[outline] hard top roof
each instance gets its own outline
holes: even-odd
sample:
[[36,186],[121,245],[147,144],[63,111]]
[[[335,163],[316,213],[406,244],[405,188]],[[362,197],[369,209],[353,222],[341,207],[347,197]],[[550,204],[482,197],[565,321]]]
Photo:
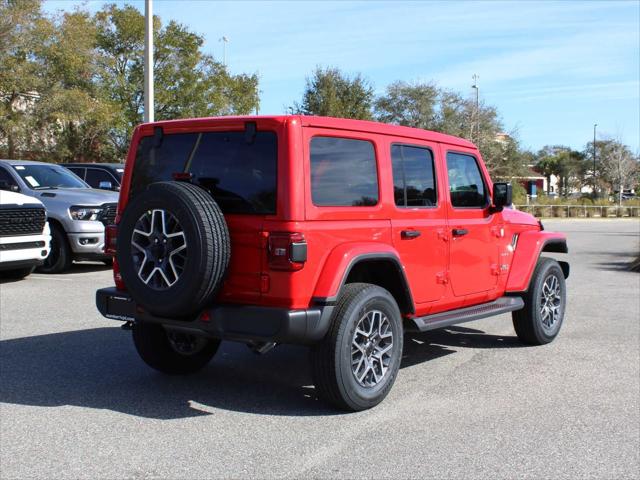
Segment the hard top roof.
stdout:
[[437,132],[416,128],[394,125],[371,121],[318,116],[290,115],[266,115],[252,116],[236,116],[210,117],[174,120],[159,121],[151,124],[144,124],[144,126],[200,126],[212,122],[231,122],[269,120],[284,123],[296,120],[303,126],[322,128],[329,128],[350,131],[369,132],[377,134],[385,134],[429,141],[433,141],[470,148],[476,148],[473,143],[465,139]]

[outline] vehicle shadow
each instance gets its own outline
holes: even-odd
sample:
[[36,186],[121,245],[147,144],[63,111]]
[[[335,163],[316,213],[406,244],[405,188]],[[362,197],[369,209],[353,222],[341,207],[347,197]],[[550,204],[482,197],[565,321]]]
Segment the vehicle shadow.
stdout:
[[[332,415],[340,413],[316,398],[307,361],[308,350],[303,347],[281,346],[266,355],[259,357],[242,344],[224,341],[214,360],[201,372],[188,376],[165,376],[150,369],[139,359],[127,332],[117,328],[95,328],[91,329],[5,340],[0,341],[0,402],[45,407],[68,405],[111,410],[135,416],[158,419],[172,419],[214,414],[217,409],[272,415],[305,416]],[[407,335],[402,368],[433,360],[456,352],[455,347],[502,348],[516,345],[507,337],[494,337],[477,330],[450,330],[446,331]]]
[[69,270],[64,273],[67,274],[80,274],[90,272],[110,270],[113,267],[102,262],[84,261],[81,262],[74,262]]
[[0,273],[0,285],[5,284],[18,282],[23,281],[28,278],[28,276],[23,278],[16,278],[8,276],[7,276],[1,272]]
[[[59,275],[65,276],[66,275],[73,275],[110,270],[112,267],[102,262],[86,262],[76,263],[74,262],[70,268],[70,269],[61,274],[51,274],[52,278]],[[0,272],[0,284],[11,283],[28,280],[29,276],[22,278],[12,278],[4,275]],[[41,275],[49,275],[36,270],[33,273]]]
[[[626,252],[611,253],[607,253],[607,261],[594,262],[592,263],[598,270],[615,271],[630,271],[630,268],[633,262],[638,256],[638,251],[634,252],[624,251]],[[598,259],[597,255],[603,256],[602,252],[586,252],[586,254],[594,257]]]

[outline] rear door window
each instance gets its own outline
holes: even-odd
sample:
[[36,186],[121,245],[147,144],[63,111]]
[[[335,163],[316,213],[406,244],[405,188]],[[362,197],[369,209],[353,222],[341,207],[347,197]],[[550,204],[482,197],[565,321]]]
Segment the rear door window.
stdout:
[[378,204],[378,182],[376,160],[373,144],[369,141],[332,137],[319,137],[311,138],[310,152],[311,170],[311,187],[313,204],[317,206],[372,206]]
[[436,206],[437,202],[433,155],[430,149],[422,147],[407,145],[394,144],[391,148],[395,204],[400,207],[427,207]]
[[139,144],[133,174],[131,189],[132,198],[150,183],[173,180],[173,174],[187,172],[191,173],[193,182],[209,191],[224,213],[253,214],[276,214],[277,154],[277,135],[273,132],[257,132],[253,141],[247,141],[245,132],[237,132],[219,132],[167,134],[163,136],[159,146],[153,146],[154,141],[153,137],[144,137]]

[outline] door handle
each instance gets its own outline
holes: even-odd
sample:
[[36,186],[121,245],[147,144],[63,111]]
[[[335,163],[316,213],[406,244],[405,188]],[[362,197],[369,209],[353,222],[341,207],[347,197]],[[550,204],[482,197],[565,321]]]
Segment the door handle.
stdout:
[[410,239],[419,237],[422,233],[418,230],[405,230],[401,231],[401,237],[404,239]]
[[467,229],[453,229],[452,232],[453,236],[463,236],[469,233]]

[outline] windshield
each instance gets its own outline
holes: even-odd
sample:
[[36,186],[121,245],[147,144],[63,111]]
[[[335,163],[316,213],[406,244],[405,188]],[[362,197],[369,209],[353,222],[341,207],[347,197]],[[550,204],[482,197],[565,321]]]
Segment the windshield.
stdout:
[[118,179],[121,181],[124,173],[124,168],[116,168],[115,170],[117,174]]
[[24,164],[26,165],[14,165],[13,167],[27,185],[29,187],[35,190],[53,188],[88,188],[88,185],[73,173],[66,169],[57,165]]

